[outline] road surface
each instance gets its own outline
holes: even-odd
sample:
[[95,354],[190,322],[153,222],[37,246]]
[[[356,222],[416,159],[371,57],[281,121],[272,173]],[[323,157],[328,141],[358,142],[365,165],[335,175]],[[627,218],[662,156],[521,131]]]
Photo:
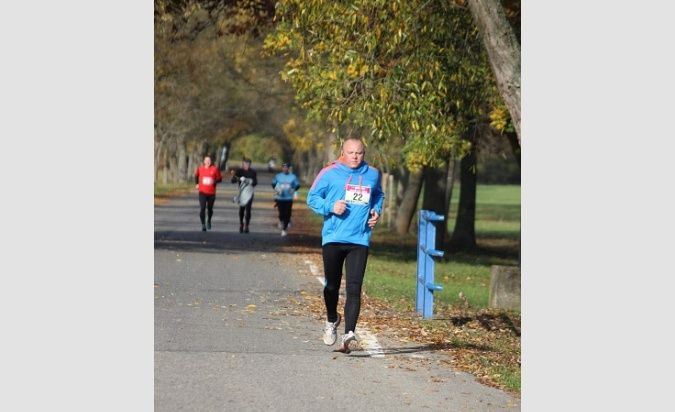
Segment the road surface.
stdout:
[[[323,320],[304,314],[293,301],[300,302],[304,293],[320,294],[322,285],[316,280],[317,269],[287,247],[294,242],[293,228],[288,237],[281,237],[272,200],[271,175],[260,171],[249,234],[239,234],[237,207],[231,202],[236,187],[226,179],[218,187],[212,231],[202,232],[196,193],[178,197],[155,208],[155,411],[368,411],[520,411],[520,400],[504,392],[477,383],[471,375],[454,371],[441,364],[437,355],[423,348],[407,347],[371,334],[359,338],[366,340],[371,350],[354,351],[349,355],[334,352],[321,341]],[[319,237],[310,241],[319,252]]]

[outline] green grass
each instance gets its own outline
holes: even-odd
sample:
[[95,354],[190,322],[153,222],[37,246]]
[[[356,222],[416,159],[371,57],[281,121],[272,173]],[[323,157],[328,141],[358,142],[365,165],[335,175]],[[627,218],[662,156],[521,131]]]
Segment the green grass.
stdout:
[[[462,303],[460,291],[471,307],[480,308],[488,307],[489,287],[492,265],[518,265],[518,240],[520,236],[520,185],[478,185],[477,192],[476,230],[479,246],[479,250],[448,254],[444,260],[435,261],[435,282],[443,285],[443,290],[435,292],[435,300],[450,305]],[[414,304],[416,291],[416,235],[400,236],[381,230],[375,232],[371,246],[371,251],[364,281],[364,290],[370,295],[384,300],[401,309],[407,308]],[[453,228],[458,199],[459,189],[455,187],[448,226],[450,234]],[[501,241],[502,245],[498,248],[490,248],[491,242]]]
[[154,196],[157,198],[164,198],[176,194],[188,192],[194,188],[195,184],[193,183],[171,183],[166,185],[162,184],[154,183]]
[[[497,185],[487,186],[479,185],[477,192],[476,234],[478,246],[475,250],[458,252],[448,251],[444,259],[435,262],[435,282],[443,285],[443,290],[435,292],[434,312],[446,316],[453,311],[474,317],[488,306],[491,265],[517,265],[520,233],[520,186]],[[415,221],[413,234],[399,235],[382,225],[374,231],[364,281],[364,291],[370,297],[387,302],[394,310],[409,314],[415,310],[417,245]],[[464,366],[469,372],[484,371],[501,387],[519,393],[521,388],[520,356],[520,338],[513,335],[495,334],[487,330],[468,328],[469,334],[456,337],[450,329],[455,327],[445,319],[439,322],[435,319],[429,321],[417,320],[427,328],[446,333],[454,349],[462,350],[461,354]],[[458,188],[455,189],[448,228],[453,229],[458,199]],[[322,218],[314,213],[310,213],[310,222],[320,227]],[[505,314],[519,324],[520,315],[516,313]]]
[[[478,185],[476,197],[476,230],[477,236],[486,236],[516,239],[520,237],[520,185]],[[454,188],[448,220],[448,232],[453,232],[459,200],[459,187]]]
[[[435,263],[435,282],[443,285],[443,290],[435,292],[435,300],[450,305],[463,303],[459,297],[460,291],[472,308],[484,308],[488,306],[491,265],[518,265],[518,240],[520,236],[520,185],[479,185],[477,190],[476,232],[479,246],[501,239],[505,239],[506,244],[498,254],[494,248],[482,247],[475,251],[453,253]],[[401,236],[386,230],[382,226],[374,232],[364,282],[364,291],[369,295],[383,300],[401,310],[407,310],[414,307],[416,292],[416,275],[417,256],[416,235]],[[453,229],[459,189],[455,187],[448,228]],[[317,224],[321,225],[321,217],[311,212],[311,219]],[[302,199],[306,199],[306,187],[299,190]]]
[[515,391],[520,392],[521,388],[521,374],[519,369],[515,369],[503,367],[499,367],[496,372],[500,374],[500,381],[508,388]]
[[[370,295],[386,301],[400,309],[404,309],[414,304],[416,293],[416,260],[408,261],[392,261],[382,256],[378,256],[376,246],[370,254],[364,282],[364,290]],[[446,262],[437,262],[435,266],[435,283],[443,285],[443,290],[434,293],[435,300],[451,305],[461,303],[459,296],[460,291],[472,307],[486,307],[488,303],[488,291],[490,279],[490,265],[483,263],[465,263],[450,261]]]
[[[477,203],[482,204],[488,203],[502,205],[515,205],[519,206],[521,201],[520,185],[481,185],[479,184],[477,188]],[[459,190],[453,191],[453,202],[458,202]],[[460,189],[458,185],[456,189]]]

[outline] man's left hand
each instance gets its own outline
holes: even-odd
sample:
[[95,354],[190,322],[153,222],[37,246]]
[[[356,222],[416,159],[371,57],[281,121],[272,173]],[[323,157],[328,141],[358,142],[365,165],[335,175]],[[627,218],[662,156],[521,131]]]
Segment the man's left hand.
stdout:
[[370,213],[370,217],[368,221],[367,222],[368,226],[372,229],[376,224],[379,218],[379,214],[374,210],[376,209],[371,209]]

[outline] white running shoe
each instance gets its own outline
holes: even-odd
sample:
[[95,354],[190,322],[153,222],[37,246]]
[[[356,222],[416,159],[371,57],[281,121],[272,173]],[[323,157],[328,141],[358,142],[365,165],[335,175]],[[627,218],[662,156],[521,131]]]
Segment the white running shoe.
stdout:
[[291,228],[292,224],[293,223],[289,220],[287,227],[287,228]]
[[351,351],[349,347],[349,345],[352,341],[356,341],[356,337],[353,331],[349,331],[348,333],[342,336],[341,343],[337,350],[339,352],[346,353],[344,354],[349,354]]
[[325,325],[324,330],[323,340],[326,345],[332,345],[336,342],[337,338],[337,332],[336,330],[341,321],[341,317],[338,313],[338,319],[334,322],[330,322],[326,321]]
[[287,232],[286,230],[282,230],[281,232],[281,236],[283,237],[287,236]]

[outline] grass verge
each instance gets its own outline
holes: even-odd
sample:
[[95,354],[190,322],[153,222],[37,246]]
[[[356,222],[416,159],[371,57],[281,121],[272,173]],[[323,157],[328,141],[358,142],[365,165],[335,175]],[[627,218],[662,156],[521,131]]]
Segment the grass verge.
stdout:
[[195,186],[194,183],[181,183],[159,184],[155,183],[154,188],[154,201],[155,205],[161,204],[165,202],[169,199],[173,197],[192,192]]
[[[443,290],[435,293],[434,320],[423,320],[415,311],[415,281],[417,250],[416,235],[409,234],[401,236],[381,226],[374,232],[364,283],[364,298],[362,304],[362,314],[359,321],[378,333],[387,333],[401,340],[419,343],[449,355],[451,367],[471,373],[481,382],[519,395],[521,378],[520,357],[520,313],[488,308],[489,287],[492,265],[517,265],[520,233],[520,186],[495,185],[497,186],[478,186],[476,220],[477,248],[471,251],[446,252],[446,258],[435,264],[435,281],[443,286]],[[321,218],[307,210],[305,221],[318,233],[321,229]],[[451,209],[448,225],[450,231],[454,226],[456,204]],[[319,298],[315,310],[321,313],[324,309]]]

